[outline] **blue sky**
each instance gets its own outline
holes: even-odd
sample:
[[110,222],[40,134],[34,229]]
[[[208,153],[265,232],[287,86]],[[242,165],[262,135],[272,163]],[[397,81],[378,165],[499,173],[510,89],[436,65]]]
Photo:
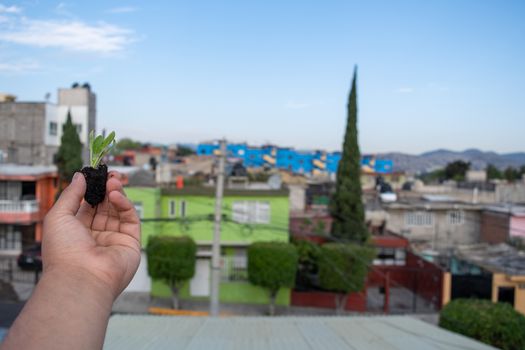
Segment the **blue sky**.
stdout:
[[359,136],[362,153],[397,151],[417,153],[438,148],[461,150],[473,147],[501,152],[524,151],[525,105],[525,1],[465,1],[203,1],[10,1],[0,0],[0,91],[14,93],[22,100],[42,100],[48,91],[55,100],[57,87],[69,87],[75,81],[90,83],[98,97],[98,127],[115,130],[120,137],[128,136],[144,141],[173,142],[196,142],[223,137],[235,142],[244,141],[255,144],[268,142],[301,148],[340,149],[346,121],[346,102],[354,64],[358,65]]

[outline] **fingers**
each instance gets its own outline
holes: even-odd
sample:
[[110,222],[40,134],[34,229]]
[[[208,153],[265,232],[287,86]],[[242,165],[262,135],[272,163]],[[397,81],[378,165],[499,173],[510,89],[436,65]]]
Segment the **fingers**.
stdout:
[[130,235],[136,239],[140,241],[140,220],[132,203],[121,192],[115,191],[109,192],[109,199],[110,203],[116,211],[118,215],[119,223],[119,231],[126,234]]
[[[103,202],[98,205],[96,209],[96,215],[95,211],[91,211],[90,223],[92,228],[96,230],[104,230],[110,217],[118,217],[117,213],[114,210],[109,202],[108,196],[111,192],[115,191],[119,192],[123,191],[121,182],[114,177],[109,178],[106,184],[106,196]],[[89,212],[89,209],[85,210]]]
[[79,209],[81,201],[84,196],[86,189],[86,182],[84,177],[82,173],[76,172],[73,177],[72,181],[68,187],[62,192],[59,198],[53,207],[52,211],[65,214],[75,215]]
[[[106,224],[107,218],[110,214],[110,210],[108,201],[107,196],[112,190],[122,191],[122,185],[120,181],[121,176],[117,171],[113,171],[108,174],[108,180],[106,184],[106,197],[103,202],[98,205],[98,207],[93,208],[90,204],[84,201],[83,200],[81,204],[77,214],[77,218],[87,227],[91,227],[92,225],[98,227],[104,227]],[[97,216],[96,220],[93,219],[96,214]]]

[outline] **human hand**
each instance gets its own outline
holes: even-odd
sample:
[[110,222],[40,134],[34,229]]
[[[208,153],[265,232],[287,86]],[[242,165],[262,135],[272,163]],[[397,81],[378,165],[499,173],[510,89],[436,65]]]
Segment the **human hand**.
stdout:
[[86,183],[84,177],[81,173],[76,173],[71,183],[62,193],[57,201],[44,220],[42,251],[44,276],[51,271],[55,273],[73,275],[109,291],[114,300],[130,282],[138,267],[140,260],[140,221],[132,204],[124,195],[118,173],[111,172],[106,185],[107,189],[104,201],[94,208],[83,200],[86,189]]

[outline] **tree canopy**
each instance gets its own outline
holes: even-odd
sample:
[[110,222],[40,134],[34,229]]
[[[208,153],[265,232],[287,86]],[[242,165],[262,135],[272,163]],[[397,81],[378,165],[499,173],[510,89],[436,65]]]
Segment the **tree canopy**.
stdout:
[[75,172],[80,170],[83,164],[82,155],[82,145],[76,128],[72,121],[70,112],[68,110],[67,120],[63,127],[63,132],[61,138],[61,143],[55,158],[56,163],[60,180],[70,182]]
[[361,156],[358,142],[357,119],[357,89],[356,85],[357,73],[357,67],[355,68],[347,108],[347,123],[343,146],[342,156],[338,166],[335,192],[331,199],[329,207],[333,222],[331,229],[332,236],[347,241],[351,241],[363,243],[368,240],[369,234],[365,224],[365,213],[362,198],[362,191],[360,179],[361,171]]
[[297,268],[298,256],[295,246],[289,243],[279,242],[257,242],[251,244],[248,250],[248,274],[249,280],[252,284],[260,286],[268,290],[270,294],[270,301],[269,310],[271,315],[274,315],[275,303],[275,299],[280,288],[285,287],[293,287],[295,280]]

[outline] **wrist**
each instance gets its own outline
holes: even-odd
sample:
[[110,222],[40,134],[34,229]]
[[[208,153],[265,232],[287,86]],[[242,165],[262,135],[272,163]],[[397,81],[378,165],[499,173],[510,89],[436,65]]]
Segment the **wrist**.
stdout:
[[106,309],[110,312],[112,304],[116,297],[110,287],[88,270],[72,266],[51,267],[44,270],[39,284],[49,285],[54,289],[64,289],[76,296],[78,301],[92,303]]

